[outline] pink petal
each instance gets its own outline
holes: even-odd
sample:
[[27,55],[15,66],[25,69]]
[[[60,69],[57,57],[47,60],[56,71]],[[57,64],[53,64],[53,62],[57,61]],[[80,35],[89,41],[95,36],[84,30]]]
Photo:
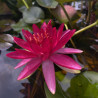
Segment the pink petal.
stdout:
[[27,42],[19,38],[15,37],[14,38],[14,42],[19,45],[19,46],[28,50],[32,50]]
[[32,58],[28,59],[25,59],[18,63],[16,67],[13,69],[16,69],[24,65],[33,59],[30,59]]
[[42,46],[41,48],[38,44],[32,43],[31,42],[32,47],[32,51],[33,49],[34,53],[39,54],[41,51],[42,53]]
[[72,31],[69,30],[64,34],[63,35],[54,49],[53,52],[63,47],[69,40],[75,32],[75,30],[70,30]]
[[64,67],[71,69],[77,70],[81,70],[82,69],[80,65],[71,58],[69,56],[61,54],[54,54],[49,58],[58,65]]
[[45,33],[46,32],[50,37],[52,33],[52,29],[51,20],[50,20],[47,25]]
[[15,48],[16,51],[20,53],[29,54],[27,55],[32,55],[32,57],[36,57],[36,54],[33,52],[25,49],[25,50]]
[[52,19],[51,21],[50,19],[47,25],[47,27],[51,26],[49,27],[53,26],[51,25]]
[[62,48],[58,50],[57,49],[56,53],[62,53],[65,54],[63,53],[67,54],[78,53],[82,53],[83,51],[78,49],[70,48]]
[[52,28],[51,21],[49,21],[45,32],[50,36],[51,36],[53,32],[52,33]]
[[56,46],[57,42],[57,31],[55,27],[54,27],[52,31],[52,48],[54,48]]
[[57,39],[58,41],[61,37],[63,31],[64,25],[65,24],[61,24],[58,30],[57,35]]
[[21,72],[19,75],[17,80],[20,80],[28,77],[33,74],[40,65],[41,61],[41,59],[39,58],[33,58],[26,66]]
[[33,24],[32,26],[34,34],[40,33],[39,32],[40,30],[36,24]]
[[8,57],[15,59],[24,59],[36,57],[37,56],[32,53],[24,50],[20,50],[16,49],[18,50],[7,54]]
[[41,47],[37,44],[36,43],[35,38],[34,40],[33,36],[29,31],[22,29],[23,34],[28,42],[32,50],[32,52],[34,52],[39,53],[37,52],[41,51]]
[[78,70],[75,70],[67,68],[57,65],[59,67],[63,70],[64,70],[71,73],[80,73],[82,71]]
[[22,28],[22,32],[24,36],[27,41],[27,43],[28,41],[30,45],[30,42],[35,42],[35,41],[32,34],[28,31],[23,29]]
[[44,22],[41,27],[45,32],[47,26],[46,22]]
[[42,47],[43,47],[42,51],[46,52],[44,51],[49,52],[55,45],[57,35],[56,37],[57,34],[56,29],[57,28],[53,28],[51,32],[51,37],[50,37],[46,39],[44,39],[44,41],[42,43]]
[[49,52],[51,49],[50,43],[50,39],[48,37],[46,40],[45,38],[43,42],[42,43],[42,49],[43,47],[42,51],[45,52]]
[[45,80],[48,87],[52,94],[55,94],[56,89],[55,76],[55,71],[54,66],[52,61],[48,60],[44,61],[42,64],[42,68]]

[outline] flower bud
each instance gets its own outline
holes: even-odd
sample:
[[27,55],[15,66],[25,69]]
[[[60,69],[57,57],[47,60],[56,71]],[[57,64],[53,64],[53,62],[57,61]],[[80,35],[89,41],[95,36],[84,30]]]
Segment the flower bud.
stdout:
[[[67,16],[65,14],[61,6],[59,4],[56,8],[51,10],[52,14],[62,23],[64,23],[68,22]],[[71,20],[72,18],[77,12],[74,7],[73,7],[69,5],[64,5],[64,7],[66,10],[70,18]]]

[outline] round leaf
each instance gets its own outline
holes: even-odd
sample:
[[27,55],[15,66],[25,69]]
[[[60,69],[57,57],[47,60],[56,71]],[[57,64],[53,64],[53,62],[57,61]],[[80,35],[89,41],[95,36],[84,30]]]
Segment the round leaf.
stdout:
[[48,8],[56,8],[56,7],[58,4],[59,3],[54,0],[36,0],[40,6],[42,6]]
[[66,93],[69,97],[70,98],[98,98],[98,73],[90,71],[86,71],[88,72],[85,72],[76,76],[77,77],[72,78],[70,85],[72,85],[67,89]]
[[25,23],[23,19],[20,19],[19,22],[15,23],[17,24],[12,24],[11,27],[12,27],[14,31],[16,31],[20,33],[22,30],[23,29],[27,30],[32,32],[31,27],[26,23]]
[[75,1],[76,0],[56,0],[57,2],[62,3]]
[[32,7],[29,9],[25,9],[27,10],[23,11],[23,20],[27,23],[37,23],[41,21],[41,19],[43,19],[45,15],[44,14],[43,10],[41,8],[37,7]]

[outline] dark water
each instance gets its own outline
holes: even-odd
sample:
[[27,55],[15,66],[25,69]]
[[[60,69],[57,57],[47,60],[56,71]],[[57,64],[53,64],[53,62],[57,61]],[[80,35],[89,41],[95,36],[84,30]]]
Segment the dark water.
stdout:
[[17,78],[22,68],[16,69],[15,71],[14,66],[16,66],[19,61],[20,60],[11,59],[7,57],[6,58],[7,51],[3,51],[1,54],[0,59],[0,98],[23,98],[23,95],[18,91],[24,87],[21,86],[21,82],[27,82],[27,80],[26,79],[21,81],[17,81]]

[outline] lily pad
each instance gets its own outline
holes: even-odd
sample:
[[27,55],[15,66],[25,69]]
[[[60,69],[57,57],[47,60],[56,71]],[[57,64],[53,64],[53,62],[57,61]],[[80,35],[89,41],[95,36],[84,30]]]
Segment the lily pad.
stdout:
[[56,0],[57,2],[62,3],[75,1],[76,0]]
[[20,33],[22,29],[29,30],[27,31],[32,31],[30,27],[27,23],[25,23],[23,19],[19,19],[21,20],[17,23],[16,24],[12,24],[11,27],[12,27],[14,31],[16,31]]
[[56,8],[56,7],[58,4],[58,2],[54,0],[36,0],[40,6],[42,6],[48,8]]
[[[62,77],[61,73],[59,73],[61,72],[57,73],[61,75],[56,75],[57,84],[56,82],[56,93],[54,95],[50,93],[50,92],[47,87],[45,83],[44,87],[45,85],[45,90],[47,98],[98,98],[98,73],[93,71],[88,71],[84,72],[80,74],[76,75],[72,74],[69,74],[65,75],[65,77],[61,79],[57,78],[61,76]],[[63,75],[64,77],[64,74]]]
[[88,72],[85,72],[76,76],[77,77],[72,78],[71,83],[70,81],[71,86],[67,89],[66,93],[68,96],[68,98],[98,98],[98,73],[90,71],[86,71]]
[[27,23],[31,23],[29,24],[36,23],[37,23],[41,21],[41,18],[42,20],[45,16],[43,10],[41,8],[34,6],[29,9],[25,9],[27,10],[23,11],[23,20]]

